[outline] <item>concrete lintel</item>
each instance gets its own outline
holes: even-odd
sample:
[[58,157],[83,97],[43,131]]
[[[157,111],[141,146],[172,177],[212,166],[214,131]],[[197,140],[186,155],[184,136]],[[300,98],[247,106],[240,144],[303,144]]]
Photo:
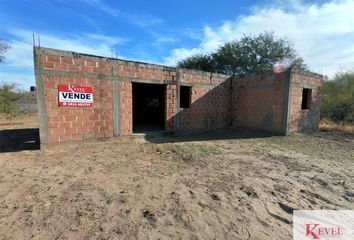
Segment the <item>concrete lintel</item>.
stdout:
[[76,77],[94,79],[99,79],[108,80],[112,81],[115,80],[115,77],[111,75],[98,74],[90,73],[75,72],[63,71],[48,69],[44,69],[43,71],[42,69],[42,74],[47,75],[57,76],[62,77]]
[[268,88],[283,87],[284,85],[284,83],[276,83],[274,84],[261,84],[252,86],[242,85],[243,84],[234,85],[234,88],[237,89],[261,89]]
[[[181,72],[179,73],[190,73],[195,75],[199,75],[207,77],[209,77],[211,72],[201,71],[203,70],[189,69],[183,68],[179,68],[177,69]],[[226,75],[221,73],[214,73],[213,71],[213,77],[218,78],[225,78],[225,80],[230,77],[230,75]]]
[[[118,74],[117,70],[111,75],[88,73],[73,72],[63,71],[48,69],[44,69],[43,71],[42,69],[42,74],[50,76],[69,77],[79,77],[91,79],[99,79],[111,81],[122,81],[135,82],[140,83],[159,84],[163,84],[176,85],[176,80],[167,80],[147,79],[131,77],[122,77],[120,76]],[[180,82],[178,83],[182,86],[203,87],[209,88],[210,84],[206,83],[205,84],[201,83],[196,83]],[[213,84],[212,87],[214,87],[218,86],[218,84]],[[113,65],[117,65],[119,66],[120,65],[116,63]],[[120,80],[118,80],[117,76],[119,76],[119,79]]]
[[144,79],[140,78],[126,77],[120,77],[120,81],[124,81],[131,82],[139,83],[156,84],[165,84],[174,85],[175,83],[175,81],[155,80],[157,79]]
[[183,82],[179,82],[179,86],[187,86],[192,87],[205,88],[209,88],[207,89],[211,88],[211,89],[216,87],[221,84],[213,84],[205,83],[206,84],[199,83],[193,83]]
[[321,84],[307,84],[309,83],[303,84],[295,83],[291,83],[290,86],[292,87],[307,88],[317,90],[319,90],[321,86]]

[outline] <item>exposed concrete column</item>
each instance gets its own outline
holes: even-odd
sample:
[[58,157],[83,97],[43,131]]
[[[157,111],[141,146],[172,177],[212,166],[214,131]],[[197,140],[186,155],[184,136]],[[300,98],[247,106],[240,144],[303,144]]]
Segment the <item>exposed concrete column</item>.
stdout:
[[288,135],[289,132],[288,127],[289,129],[288,123],[289,125],[290,110],[290,106],[291,90],[290,85],[291,87],[292,75],[292,71],[290,68],[286,74],[286,80],[284,83],[284,89],[282,114],[282,127],[281,125],[282,132],[284,135]]
[[[212,121],[213,119],[211,115],[211,104],[212,100],[210,95],[209,97],[207,93],[206,97],[207,96],[208,103],[207,110],[208,116],[207,123],[207,127],[209,131],[212,127]],[[212,89],[212,87],[213,73],[210,73],[209,81],[208,92],[209,94]]]
[[178,68],[176,68],[176,86],[175,103],[175,109],[174,126],[174,130],[177,131],[181,129],[181,123],[180,106],[180,69]]
[[48,120],[45,101],[44,85],[42,72],[41,53],[41,49],[39,48],[34,47],[33,49],[34,55],[34,64],[35,76],[37,92],[37,105],[38,109],[39,125],[40,143],[42,144],[48,142]]
[[113,80],[113,132],[114,136],[119,136],[120,134],[120,109],[121,111],[120,104],[120,89],[119,85],[120,81],[119,74],[119,65],[117,64],[113,64],[113,75],[115,78],[115,80]]
[[235,75],[234,75],[227,79],[227,81],[230,81],[229,92],[230,90],[229,109],[229,118],[230,116],[229,122],[229,126],[234,126],[234,124],[233,120],[235,113],[233,112],[237,110],[235,109],[234,108],[234,83]]

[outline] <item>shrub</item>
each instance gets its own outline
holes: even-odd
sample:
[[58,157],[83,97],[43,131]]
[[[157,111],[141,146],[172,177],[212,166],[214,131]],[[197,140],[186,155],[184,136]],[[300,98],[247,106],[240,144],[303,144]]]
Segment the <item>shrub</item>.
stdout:
[[16,104],[16,102],[21,96],[22,95],[15,90],[17,85],[13,83],[6,83],[2,82],[0,85],[0,113],[4,114],[6,118],[6,119],[10,120],[10,124],[12,124],[14,119],[21,114]]

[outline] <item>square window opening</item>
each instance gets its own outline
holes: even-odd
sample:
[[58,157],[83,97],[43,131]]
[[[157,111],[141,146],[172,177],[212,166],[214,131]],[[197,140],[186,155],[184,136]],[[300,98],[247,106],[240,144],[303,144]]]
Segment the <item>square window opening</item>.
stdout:
[[190,108],[191,102],[191,87],[187,86],[180,86],[180,108]]
[[303,88],[302,95],[302,105],[301,109],[304,110],[310,109],[311,103],[312,89]]

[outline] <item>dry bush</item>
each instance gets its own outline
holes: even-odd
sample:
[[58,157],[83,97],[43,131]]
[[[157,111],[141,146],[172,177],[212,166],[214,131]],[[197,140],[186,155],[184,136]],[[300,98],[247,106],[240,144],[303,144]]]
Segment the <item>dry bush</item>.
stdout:
[[321,131],[337,131],[345,133],[350,133],[354,134],[354,125],[346,125],[338,124],[332,121],[327,119],[323,119],[322,121],[321,119],[320,125],[319,127]]

